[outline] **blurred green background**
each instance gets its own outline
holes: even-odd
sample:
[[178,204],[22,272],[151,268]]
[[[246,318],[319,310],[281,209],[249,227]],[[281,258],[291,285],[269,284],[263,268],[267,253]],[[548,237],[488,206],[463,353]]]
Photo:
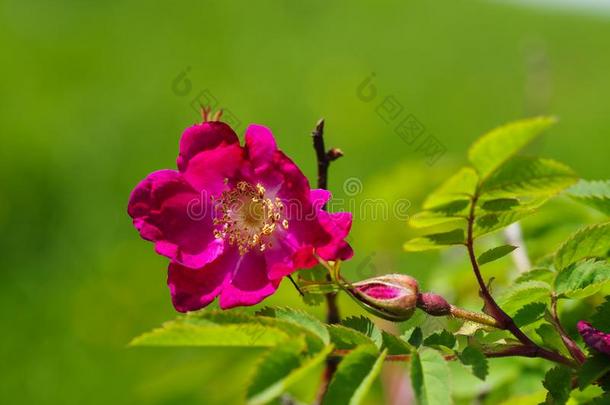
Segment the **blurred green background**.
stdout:
[[[201,93],[211,95],[240,121],[240,135],[250,121],[270,126],[281,146],[313,180],[316,166],[308,135],[319,117],[327,118],[327,144],[341,148],[346,156],[332,165],[329,185],[337,198],[410,200],[409,214],[415,213],[424,195],[463,162],[468,144],[485,131],[510,120],[541,113],[555,113],[561,121],[546,137],[531,147],[536,153],[564,161],[586,179],[609,178],[610,17],[600,13],[563,12],[483,1],[357,1],[169,2],[161,7],[150,2],[32,1],[3,0],[0,4],[0,44],[4,58],[1,65],[0,234],[2,281],[0,285],[0,397],[2,403],[53,404],[233,404],[241,400],[257,351],[222,349],[127,349],[129,339],[175,316],[165,283],[167,259],[154,255],[152,245],[140,239],[125,212],[131,188],[150,171],[174,167],[180,131],[199,119],[191,105]],[[345,268],[345,276],[353,279],[399,271],[417,275],[425,288],[434,288],[476,309],[475,289],[460,251],[437,255],[406,255],[400,247],[410,234],[404,220],[356,218],[351,240],[358,254]],[[427,164],[422,152],[404,142],[377,113],[377,106],[391,95],[412,115],[445,146],[447,152],[433,165]],[[494,362],[487,388],[496,388],[503,396],[529,393],[541,389],[538,377],[515,383],[517,375],[540,374],[535,362],[520,359],[519,373],[505,360]],[[468,402],[482,384],[457,372],[456,401]],[[292,287],[284,282],[279,292],[264,304],[303,306]],[[302,400],[310,399],[319,377],[315,373],[293,391]],[[358,96],[358,86],[372,75],[377,97],[368,103]],[[590,215],[567,210],[564,234]],[[345,195],[344,180],[357,177],[363,186],[357,196]],[[343,314],[359,314],[359,310],[341,296]],[[370,404],[382,401],[379,383],[369,397]],[[501,279],[510,261],[499,262],[496,275]],[[525,227],[536,233],[544,215]]]

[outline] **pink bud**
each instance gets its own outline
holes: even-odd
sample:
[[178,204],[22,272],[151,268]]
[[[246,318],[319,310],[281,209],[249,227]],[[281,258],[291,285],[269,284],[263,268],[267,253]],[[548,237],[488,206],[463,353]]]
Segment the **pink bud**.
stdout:
[[425,312],[430,315],[437,316],[442,316],[449,315],[451,311],[451,305],[441,296],[437,294],[431,293],[422,293],[418,298],[417,306]]
[[419,293],[419,289],[417,281],[413,278],[406,275],[398,274],[391,274],[372,278],[352,284],[349,290],[353,297],[368,310],[378,316],[391,321],[404,321],[410,318],[413,314],[415,310]]
[[579,333],[582,337],[585,343],[590,347],[596,350],[601,353],[608,355],[610,355],[610,333],[605,333],[593,327],[590,323],[583,321],[579,321],[577,324],[577,328]]

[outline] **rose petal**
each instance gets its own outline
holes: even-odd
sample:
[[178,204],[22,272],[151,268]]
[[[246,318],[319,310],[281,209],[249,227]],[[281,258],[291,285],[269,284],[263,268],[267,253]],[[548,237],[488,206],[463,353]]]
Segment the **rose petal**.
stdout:
[[235,248],[231,249],[233,255],[239,256],[235,270],[231,280],[224,287],[220,295],[219,304],[222,309],[226,309],[238,306],[248,306],[257,304],[277,290],[280,280],[270,281],[267,275],[267,265],[264,255],[259,252],[249,252],[240,257]]
[[180,312],[194,311],[202,308],[211,303],[220,292],[234,270],[236,263],[235,257],[230,255],[222,255],[214,261],[201,268],[197,269],[188,268],[176,263],[170,263],[168,271],[168,284],[175,309]]
[[194,189],[204,192],[208,197],[217,196],[228,187],[224,180],[233,178],[238,171],[242,162],[243,151],[237,143],[231,145],[221,146],[201,152],[191,158],[184,174],[184,178],[192,185]]
[[239,144],[238,136],[234,132],[226,123],[213,121],[194,125],[188,128],[184,131],[180,141],[179,154],[177,161],[178,168],[181,172],[185,171],[191,158],[203,151],[214,149],[220,146],[225,146],[233,144]]
[[331,236],[331,241],[322,247],[316,249],[316,251],[324,260],[349,260],[353,255],[353,250],[349,244],[344,239],[349,233],[352,223],[352,214],[347,212],[329,213],[321,211],[319,215],[322,226]]
[[245,135],[245,146],[247,158],[253,165],[256,171],[259,167],[262,170],[266,169],[277,149],[277,146],[271,130],[264,126],[254,124],[250,124],[246,130]]
[[155,242],[155,248],[158,253],[186,266],[191,267],[201,267],[215,259],[223,250],[223,241],[214,238],[212,230],[212,210],[208,200],[200,197],[182,178],[178,172],[167,170],[162,170],[151,174],[136,186],[131,195],[128,206],[128,213],[133,219],[134,225],[144,239]]

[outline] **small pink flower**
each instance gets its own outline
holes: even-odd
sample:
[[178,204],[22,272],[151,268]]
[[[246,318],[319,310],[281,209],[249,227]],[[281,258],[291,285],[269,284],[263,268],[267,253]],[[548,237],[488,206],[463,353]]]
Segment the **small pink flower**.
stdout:
[[605,333],[593,327],[588,322],[582,321],[577,322],[577,328],[579,333],[582,337],[585,343],[590,347],[598,351],[607,355],[610,355],[610,333]]
[[183,312],[204,308],[218,296],[221,309],[244,305],[254,305],[275,292],[282,278],[299,269],[313,267],[317,262],[314,253],[327,260],[348,260],[354,252],[344,239],[350,230],[352,218],[350,213],[326,213],[321,207],[331,198],[328,191],[311,189],[306,178],[295,164],[277,148],[271,131],[264,126],[250,125],[246,130],[244,147],[240,146],[237,136],[229,126],[221,122],[212,121],[188,127],[181,138],[177,162],[178,170],[163,170],[154,172],[137,185],[130,197],[128,211],[136,228],[144,239],[154,242],[156,252],[170,258],[168,281],[174,307]]

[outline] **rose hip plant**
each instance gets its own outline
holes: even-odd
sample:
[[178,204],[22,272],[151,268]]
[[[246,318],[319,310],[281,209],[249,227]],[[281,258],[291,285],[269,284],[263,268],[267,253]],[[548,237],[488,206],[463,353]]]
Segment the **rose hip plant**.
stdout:
[[[472,283],[479,290],[480,312],[459,308],[437,293],[420,291],[418,280],[398,271],[363,280],[349,280],[341,274],[342,264],[354,255],[346,239],[352,225],[351,213],[325,211],[331,195],[326,189],[329,164],[343,155],[339,149],[326,150],[323,137],[324,123],[320,121],[313,132],[313,142],[318,164],[317,188],[313,189],[299,168],[278,148],[270,129],[255,124],[247,127],[243,146],[231,128],[204,108],[203,122],[186,129],[180,140],[177,170],[161,170],[148,175],[132,192],[127,210],[142,238],[153,242],[157,253],[169,258],[168,284],[174,307],[182,316],[132,340],[132,346],[217,346],[266,348],[246,387],[245,402],[252,404],[295,400],[283,395],[312,369],[323,368],[315,401],[324,404],[360,404],[386,362],[402,362],[409,371],[413,393],[418,404],[451,404],[448,362],[458,362],[484,381],[495,357],[537,357],[548,371],[539,385],[546,390],[545,404],[565,404],[568,400],[610,404],[610,297],[607,293],[610,280],[610,223],[607,219],[584,226],[507,285],[497,286],[485,276],[485,265],[524,247],[504,244],[482,251],[477,245],[480,239],[537,212],[547,201],[561,193],[608,216],[610,212],[610,181],[581,181],[569,167],[554,160],[520,155],[523,149],[554,122],[553,118],[539,117],[508,124],[483,135],[468,151],[469,166],[457,171],[424,200],[423,211],[411,217],[409,222],[421,235],[404,243],[407,253],[458,246],[472,269]],[[322,321],[302,309],[269,306],[254,312],[245,308],[259,303],[274,292],[286,277],[307,304],[327,306],[327,319]],[[561,310],[577,302],[598,303],[589,317],[565,326]],[[346,294],[363,308],[363,316],[340,319],[336,294]],[[400,324],[402,333],[393,333],[378,327],[378,318]],[[429,319],[449,319],[440,330],[422,327]],[[219,309],[204,309],[217,298]]]

